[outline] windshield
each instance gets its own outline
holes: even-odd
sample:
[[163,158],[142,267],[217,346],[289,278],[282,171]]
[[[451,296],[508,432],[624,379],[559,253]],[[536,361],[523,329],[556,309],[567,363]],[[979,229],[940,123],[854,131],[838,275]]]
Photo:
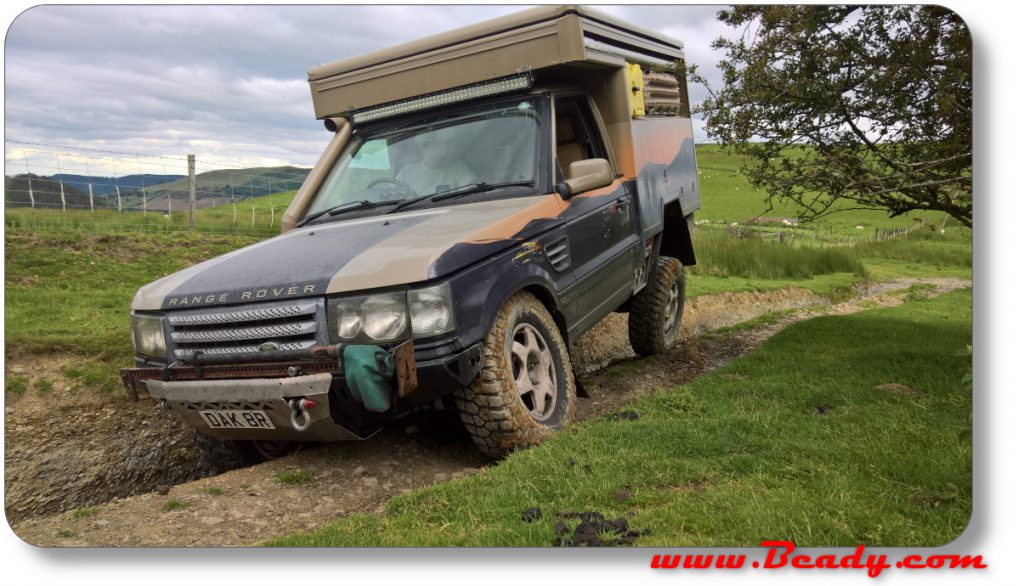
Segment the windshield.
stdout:
[[538,99],[525,98],[437,116],[434,120],[413,128],[358,131],[339,157],[312,202],[306,217],[342,206],[361,204],[365,207],[375,203],[399,203],[414,198],[456,191],[471,185],[493,185],[536,181],[539,128]]

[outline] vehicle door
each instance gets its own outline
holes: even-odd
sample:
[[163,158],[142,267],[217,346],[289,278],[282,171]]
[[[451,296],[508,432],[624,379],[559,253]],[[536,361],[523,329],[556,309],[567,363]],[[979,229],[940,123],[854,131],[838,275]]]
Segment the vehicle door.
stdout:
[[[570,320],[570,337],[590,327],[629,298],[633,285],[633,272],[638,247],[636,198],[631,189],[632,183],[617,178],[611,185],[571,196],[566,216],[573,269],[577,280],[574,319]],[[585,159],[604,158],[616,168],[589,101],[585,96],[556,97],[555,110],[556,173],[559,181],[569,177],[572,162]]]

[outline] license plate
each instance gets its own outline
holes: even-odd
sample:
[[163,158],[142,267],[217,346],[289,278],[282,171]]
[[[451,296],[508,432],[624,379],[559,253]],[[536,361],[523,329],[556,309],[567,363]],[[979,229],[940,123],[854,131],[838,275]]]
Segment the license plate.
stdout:
[[276,429],[269,417],[263,411],[245,410],[215,410],[213,411],[203,411],[199,412],[210,428],[217,429]]

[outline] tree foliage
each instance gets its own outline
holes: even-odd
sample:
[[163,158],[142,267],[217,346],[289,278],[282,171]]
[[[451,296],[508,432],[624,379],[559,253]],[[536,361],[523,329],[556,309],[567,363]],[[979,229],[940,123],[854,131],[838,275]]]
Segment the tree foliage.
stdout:
[[[942,210],[970,227],[972,223],[972,101],[971,36],[964,22],[955,14],[939,6],[735,6],[719,12],[718,19],[742,31],[738,39],[719,38],[713,46],[727,53],[719,65],[725,86],[701,103],[709,137],[751,158],[743,170],[754,186],[766,190],[769,202],[790,201],[797,204],[808,219],[851,208],[887,209],[892,217],[916,210]],[[709,85],[692,68],[690,80]]]

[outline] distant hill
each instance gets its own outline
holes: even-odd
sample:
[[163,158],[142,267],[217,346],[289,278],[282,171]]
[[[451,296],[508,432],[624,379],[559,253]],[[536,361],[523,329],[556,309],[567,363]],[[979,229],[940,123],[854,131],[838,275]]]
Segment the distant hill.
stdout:
[[84,193],[88,193],[88,185],[92,183],[94,195],[99,196],[115,193],[118,186],[122,192],[144,186],[148,188],[155,185],[172,182],[185,177],[184,175],[174,175],[140,174],[117,177],[89,176],[70,174],[57,174],[50,177],[64,182],[65,186],[70,185]]
[[[21,174],[13,176],[5,176],[5,190],[4,198],[6,206],[29,206],[34,197],[36,207],[45,208],[61,207],[61,191],[60,182],[51,178],[30,174]],[[65,204],[69,207],[89,207],[89,197],[87,193],[80,190],[68,183],[64,183],[64,196]],[[107,207],[105,198],[94,198],[94,207]],[[29,191],[31,187],[31,198]]]
[[[196,179],[197,200],[212,198],[242,199],[252,197],[258,197],[285,191],[295,191],[300,187],[310,170],[289,166],[279,167],[218,170],[197,174]],[[189,191],[188,177],[184,177],[170,182],[151,186],[147,183],[145,191],[147,200],[151,199],[155,200],[163,198],[165,208],[168,199],[187,199]],[[128,190],[121,188],[122,198],[142,198],[142,188]]]
[[[187,176],[179,175],[138,174],[119,177],[93,177],[71,174],[59,174],[51,176],[40,176],[31,173],[5,177],[5,204],[17,206],[29,204],[28,186],[30,178],[37,205],[60,205],[60,183],[64,185],[65,200],[68,206],[88,206],[88,185],[92,183],[95,207],[116,207],[115,186],[120,188],[122,206],[126,209],[141,208],[144,194],[149,209],[185,209],[190,186]],[[200,208],[228,203],[238,200],[297,190],[305,180],[310,170],[291,166],[217,170],[196,175],[197,200]]]

